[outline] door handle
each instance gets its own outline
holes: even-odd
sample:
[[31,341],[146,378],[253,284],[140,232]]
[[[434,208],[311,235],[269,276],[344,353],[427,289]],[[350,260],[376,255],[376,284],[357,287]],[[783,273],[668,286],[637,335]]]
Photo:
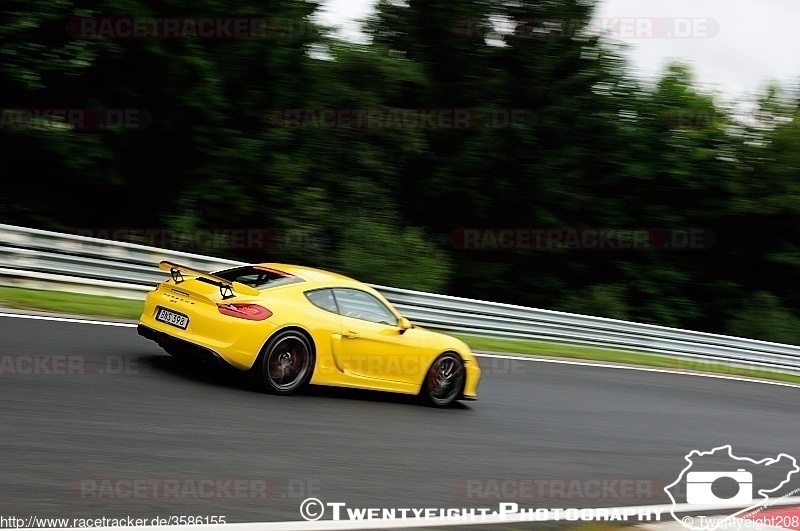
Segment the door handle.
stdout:
[[359,336],[359,334],[358,333],[354,331],[348,330],[343,335],[344,337],[349,338],[358,338]]

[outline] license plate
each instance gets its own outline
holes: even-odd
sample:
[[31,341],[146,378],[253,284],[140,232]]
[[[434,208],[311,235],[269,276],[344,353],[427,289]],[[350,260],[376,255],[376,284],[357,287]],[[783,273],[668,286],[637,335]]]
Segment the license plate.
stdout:
[[172,325],[185,330],[188,326],[189,318],[185,315],[162,308],[158,308],[156,315],[156,320]]

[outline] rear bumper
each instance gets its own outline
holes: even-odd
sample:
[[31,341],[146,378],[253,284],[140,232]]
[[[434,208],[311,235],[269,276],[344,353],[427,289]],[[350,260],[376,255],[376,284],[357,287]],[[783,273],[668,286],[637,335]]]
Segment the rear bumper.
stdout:
[[168,334],[149,327],[140,323],[137,327],[137,331],[140,336],[155,342],[171,355],[181,356],[186,358],[217,365],[231,367],[218,353],[210,349],[182,339],[177,338]]
[[[269,321],[253,321],[233,318],[220,313],[216,305],[193,299],[184,295],[179,296],[165,289],[153,290],[147,295],[139,324],[150,330],[143,330],[140,334],[159,343],[166,350],[170,351],[174,348],[181,355],[187,351],[190,359],[198,358],[206,359],[210,356],[216,358],[220,357],[228,364],[242,371],[247,371],[252,367],[267,338],[274,332],[275,325]],[[189,316],[188,328],[183,329],[159,321],[155,319],[158,306]]]

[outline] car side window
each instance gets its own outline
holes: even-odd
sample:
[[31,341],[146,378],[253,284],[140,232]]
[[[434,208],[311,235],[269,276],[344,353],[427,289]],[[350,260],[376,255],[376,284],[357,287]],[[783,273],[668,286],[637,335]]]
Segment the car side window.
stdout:
[[398,322],[397,318],[382,301],[368,293],[357,289],[343,288],[338,288],[333,290],[340,313],[344,316],[392,326],[397,326]]
[[321,309],[338,314],[339,310],[335,299],[331,289],[319,289],[311,291],[305,292],[305,295],[310,302],[315,306]]

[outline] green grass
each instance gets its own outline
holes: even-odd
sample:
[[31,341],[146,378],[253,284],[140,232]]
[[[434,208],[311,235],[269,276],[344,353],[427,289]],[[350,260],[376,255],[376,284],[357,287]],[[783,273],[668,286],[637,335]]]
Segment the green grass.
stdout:
[[8,287],[0,287],[0,305],[8,307],[21,309],[54,311],[59,313],[74,314],[89,316],[139,319],[143,306],[143,301],[104,296],[80,294],[58,291],[50,291]]
[[[800,384],[800,375],[789,374],[767,371],[757,367],[737,367],[711,361],[675,359],[664,356],[593,347],[556,344],[527,340],[515,340],[458,334],[451,334],[464,341],[474,350],[512,353],[627,364],[649,367],[667,368],[755,378],[760,378]],[[143,301],[56,291],[47,291],[8,287],[0,287],[0,305],[13,308],[50,311],[60,313],[99,317],[138,319],[142,311]]]

